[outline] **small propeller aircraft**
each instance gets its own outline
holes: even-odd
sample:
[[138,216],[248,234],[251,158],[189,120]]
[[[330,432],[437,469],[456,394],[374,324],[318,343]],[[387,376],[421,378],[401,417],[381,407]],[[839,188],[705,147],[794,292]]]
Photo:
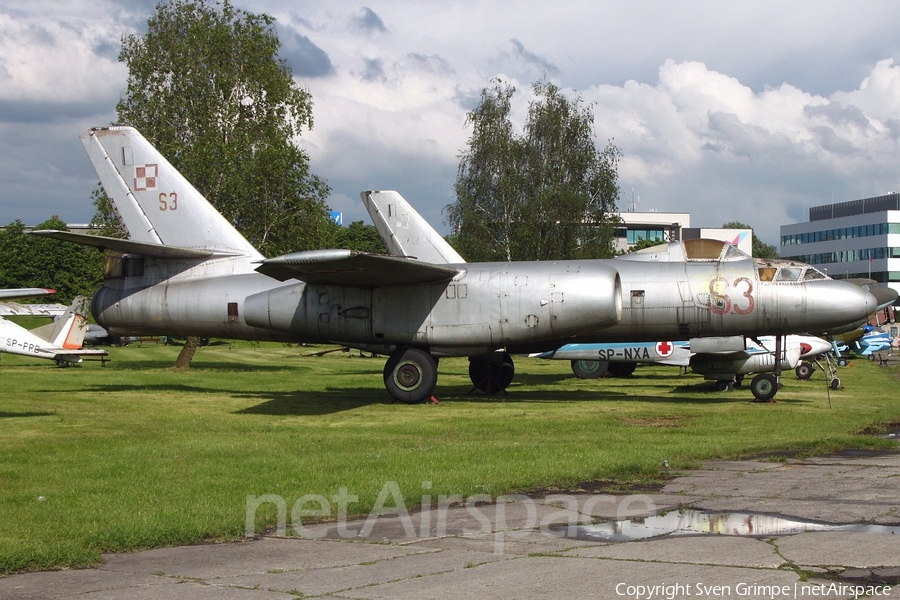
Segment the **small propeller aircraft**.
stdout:
[[[25,328],[4,318],[0,318],[0,351],[29,357],[53,360],[58,366],[67,366],[82,362],[82,356],[94,356],[105,357],[109,354],[104,350],[82,348],[82,344],[87,325],[86,315],[88,300],[79,296],[73,302],[54,322],[31,330]],[[0,297],[9,298],[23,297],[15,290],[1,290]],[[38,295],[22,289],[21,293],[28,297]]]
[[391,397],[410,404],[430,399],[437,381],[437,357],[468,356],[473,385],[490,394],[502,391],[512,382],[514,369],[510,353],[524,354],[553,349],[570,342],[687,339],[699,336],[740,336],[763,334],[783,335],[865,320],[875,301],[860,287],[832,280],[805,264],[785,261],[760,264],[731,245],[702,239],[666,247],[632,260],[577,260],[534,262],[467,263],[395,192],[364,191],[361,195],[392,255],[378,255],[342,249],[314,250],[265,259],[137,130],[126,126],[91,129],[80,136],[105,190],[129,235],[127,240],[55,231],[33,233],[126,253],[109,259],[103,285],[94,296],[92,308],[96,321],[113,335],[173,335],[338,344],[389,355],[382,376]]
[[[638,363],[649,363],[682,366],[690,366],[693,371],[716,383],[716,387],[721,391],[730,391],[742,382],[744,374],[757,374],[751,382],[750,389],[756,399],[762,401],[770,400],[778,389],[769,373],[775,371],[775,336],[760,336],[755,339],[746,338],[744,350],[717,352],[692,352],[698,345],[702,346],[706,340],[695,339],[693,349],[690,341],[582,344],[569,344],[554,351],[534,355],[539,358],[571,361],[572,369],[576,376],[586,379],[601,377],[608,372],[613,377],[631,375]],[[801,335],[787,335],[784,341],[784,351],[779,365],[782,370],[795,369],[801,360],[808,359],[830,351],[832,344],[818,337]]]

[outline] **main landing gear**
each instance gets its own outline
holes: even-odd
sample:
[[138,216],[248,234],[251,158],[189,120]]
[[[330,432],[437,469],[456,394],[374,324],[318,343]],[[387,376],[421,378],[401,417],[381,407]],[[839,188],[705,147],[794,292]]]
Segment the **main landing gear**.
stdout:
[[392,397],[401,402],[411,404],[423,402],[431,398],[437,381],[437,365],[435,360],[429,353],[417,348],[399,348],[393,351],[385,364],[383,374],[385,387]]
[[571,360],[571,367],[574,374],[581,379],[593,379],[607,376],[608,375],[615,378],[623,378],[632,375],[636,369],[638,363],[622,362],[615,362],[596,360]]
[[489,395],[497,394],[505,391],[512,381],[515,373],[514,363],[509,353],[503,351],[469,358],[469,375],[475,389],[479,390]]
[[[426,350],[404,347],[393,350],[384,366],[383,377],[386,389],[393,398],[401,402],[409,404],[421,403],[431,398],[437,381],[437,362]],[[501,393],[510,385],[514,377],[515,371],[513,360],[507,352],[494,352],[486,355],[470,357],[469,374],[474,388],[490,395]]]

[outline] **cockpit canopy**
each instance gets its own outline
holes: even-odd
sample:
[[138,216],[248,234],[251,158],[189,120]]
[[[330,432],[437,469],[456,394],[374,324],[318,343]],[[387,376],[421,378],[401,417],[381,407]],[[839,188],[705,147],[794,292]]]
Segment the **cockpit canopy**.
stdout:
[[827,279],[829,277],[808,264],[795,261],[780,259],[757,259],[757,265],[758,277],[761,282],[790,283],[802,282]]
[[711,262],[743,260],[752,258],[736,246],[727,242],[713,239],[698,238],[672,242],[646,248],[617,257],[622,260],[657,262]]
[[[698,238],[657,245],[617,257],[618,260],[657,262],[728,262],[742,260],[754,260],[732,243],[713,239]],[[792,283],[828,279],[826,275],[806,263],[783,259],[755,259],[759,282]]]

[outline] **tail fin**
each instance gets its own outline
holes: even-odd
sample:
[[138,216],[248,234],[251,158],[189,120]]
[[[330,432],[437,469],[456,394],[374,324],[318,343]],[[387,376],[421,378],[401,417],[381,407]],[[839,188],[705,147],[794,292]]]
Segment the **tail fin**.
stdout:
[[57,318],[55,322],[32,330],[31,333],[50,344],[55,348],[78,349],[82,347],[85,333],[88,325],[87,314],[88,300],[81,296],[77,296],[64,314]]
[[435,264],[457,264],[466,262],[428,223],[400,194],[394,191],[363,191],[361,198],[390,254],[417,258],[418,260]]
[[80,137],[105,191],[131,240],[153,244],[160,244],[213,251],[217,253],[235,254],[261,259],[262,255],[135,129],[130,127],[93,128],[83,133]]

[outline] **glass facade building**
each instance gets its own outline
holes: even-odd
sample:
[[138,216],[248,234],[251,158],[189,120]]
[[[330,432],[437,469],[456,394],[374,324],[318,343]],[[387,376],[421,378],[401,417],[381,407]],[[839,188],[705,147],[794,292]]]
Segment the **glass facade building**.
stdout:
[[835,278],[868,278],[887,283],[900,292],[900,194],[892,192],[887,195],[809,208],[809,222],[780,226],[780,253],[782,257],[795,259],[815,265]]

